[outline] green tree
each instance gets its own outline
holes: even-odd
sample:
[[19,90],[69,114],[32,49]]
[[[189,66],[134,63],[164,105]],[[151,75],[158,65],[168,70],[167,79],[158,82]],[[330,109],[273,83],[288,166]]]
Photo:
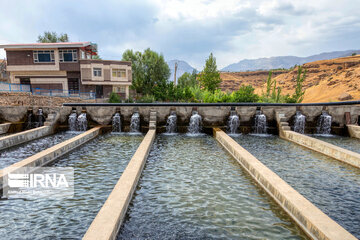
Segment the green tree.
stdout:
[[231,94],[231,101],[234,102],[255,102],[259,101],[259,96],[253,92],[256,90],[250,85],[244,86],[246,85],[242,85],[239,89]]
[[200,74],[199,77],[199,81],[202,87],[203,87],[207,90],[213,93],[215,92],[215,90],[219,88],[221,81],[220,74],[218,70],[217,69],[216,60],[212,53],[211,53],[209,57],[206,61],[205,66],[203,70]]
[[185,72],[180,78],[179,76],[178,82],[178,86],[182,88],[189,87],[194,87],[198,85],[197,76],[197,71],[194,69],[192,73]]
[[125,61],[132,61],[132,72],[133,76],[132,89],[136,90],[136,92],[145,95],[153,95],[154,91],[154,87],[156,87],[158,91],[166,90],[168,79],[170,76],[170,71],[169,67],[165,61],[163,55],[157,53],[153,51],[148,48],[142,53],[138,51],[134,52],[133,50],[127,50],[123,53],[122,60]]
[[296,103],[301,103],[304,97],[305,91],[304,89],[303,91],[303,83],[306,78],[306,74],[307,72],[305,68],[304,72],[301,65],[300,67],[299,65],[298,70],[296,81],[295,94],[294,92],[293,96],[292,96]]
[[49,43],[64,42],[68,42],[69,40],[68,35],[65,33],[60,34],[60,36],[55,32],[45,31],[43,35],[39,35],[38,38],[37,42],[42,43]]
[[92,55],[92,59],[98,60],[102,60],[102,58],[98,55]]

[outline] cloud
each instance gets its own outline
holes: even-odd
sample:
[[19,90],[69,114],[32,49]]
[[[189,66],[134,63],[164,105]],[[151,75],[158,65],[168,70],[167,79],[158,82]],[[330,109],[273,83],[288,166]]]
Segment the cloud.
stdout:
[[[105,59],[120,59],[123,52],[129,48],[141,51],[148,47],[163,53],[166,59],[183,59],[200,70],[211,51],[217,58],[218,66],[222,67],[245,58],[253,58],[283,55],[296,55],[303,56],[328,51],[359,48],[360,29],[359,0],[353,1],[317,0],[292,1],[286,0],[259,0],[255,1],[239,0],[190,0],[104,1],[100,2],[80,0],[48,1],[39,0],[27,1],[14,1],[2,0],[2,8],[7,10],[2,12],[2,19],[6,19],[0,26],[0,43],[10,43],[35,42],[38,35],[47,30],[68,33],[72,41],[90,41],[98,43],[100,55]],[[0,58],[4,54],[0,50]]]

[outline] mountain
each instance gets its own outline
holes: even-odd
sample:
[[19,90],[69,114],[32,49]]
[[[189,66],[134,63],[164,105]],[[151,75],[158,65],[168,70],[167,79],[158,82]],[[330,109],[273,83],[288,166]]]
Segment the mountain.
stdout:
[[351,56],[352,53],[360,54],[360,50],[348,50],[346,51],[341,51],[327,52],[319,54],[306,57],[286,56],[282,56],[266,58],[252,59],[246,59],[242,60],[237,63],[231,64],[220,70],[227,72],[238,72],[247,71],[264,70],[285,68],[286,69],[293,67],[295,65],[301,65],[305,63],[322,60],[325,60],[342,57]]
[[175,80],[174,79],[175,62],[176,64],[176,61],[178,65],[177,70],[176,76],[177,80],[180,76],[182,76],[185,72],[192,73],[194,69],[195,70],[197,71],[196,69],[191,66],[186,62],[181,60],[169,60],[171,61],[167,61],[167,65],[168,64],[171,71],[171,75],[169,79],[171,81]]
[[[303,102],[307,103],[312,102],[329,102],[349,100],[360,100],[360,55],[344,57],[339,58],[309,62],[302,65],[307,72],[306,77],[303,83],[303,87],[305,93]],[[259,71],[235,72],[221,72],[220,75],[222,82],[220,87],[223,91],[230,92],[238,90],[241,85],[252,85],[255,89],[255,93],[262,94],[266,89],[266,81],[268,76],[269,70],[263,70]],[[277,82],[276,86],[281,87],[281,94],[293,94],[295,89],[297,72],[297,68],[289,70],[277,70],[273,72],[272,77]]]

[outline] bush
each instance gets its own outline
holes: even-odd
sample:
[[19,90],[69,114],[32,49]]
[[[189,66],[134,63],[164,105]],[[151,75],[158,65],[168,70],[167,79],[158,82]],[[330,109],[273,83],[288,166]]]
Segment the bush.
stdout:
[[121,102],[121,98],[120,97],[117,93],[113,92],[110,94],[109,103],[119,103]]
[[137,102],[142,103],[150,103],[155,102],[155,97],[152,95],[146,95],[144,96],[143,96],[137,100]]
[[260,98],[259,99],[259,95],[255,94],[254,91],[255,89],[250,85],[247,86],[243,85],[242,85],[239,90],[236,91],[231,94],[231,102],[258,102]]

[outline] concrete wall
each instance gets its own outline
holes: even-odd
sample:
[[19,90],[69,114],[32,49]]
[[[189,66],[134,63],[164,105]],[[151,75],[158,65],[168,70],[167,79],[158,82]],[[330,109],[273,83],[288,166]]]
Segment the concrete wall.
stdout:
[[11,123],[3,123],[5,124],[0,124],[0,134],[2,134],[7,133],[11,125]]
[[257,159],[243,148],[229,136],[219,129],[214,129],[214,136],[218,141],[239,163],[251,176],[275,201],[279,206],[283,208],[288,215],[301,227],[310,238],[315,239],[357,239],[353,236],[309,201],[296,191],[277,175],[264,165]]
[[356,138],[360,139],[360,126],[354,125],[347,125],[347,127],[350,137]]
[[[103,107],[93,106],[87,107],[76,107],[75,109],[79,115],[83,110],[88,112],[88,118],[94,125],[98,124],[105,125],[110,124],[112,117],[118,110],[121,115],[122,126],[129,126],[131,117],[134,111],[139,111],[141,118],[141,126],[148,126],[150,113],[152,111],[157,111],[157,122],[158,128],[166,125],[166,121],[171,111],[176,111],[178,118],[178,126],[188,126],[192,111],[197,110],[202,117],[204,127],[214,127],[218,126],[222,127],[226,126],[229,115],[232,107],[226,106],[203,107],[181,106],[159,106],[151,107],[143,106],[139,107],[125,106],[120,107],[110,106]],[[345,124],[345,112],[349,112],[351,116],[351,124],[357,123],[358,116],[360,115],[360,106],[353,105],[351,106],[329,106],[325,107],[319,106],[311,106],[291,107],[275,106],[277,107],[267,106],[261,107],[262,112],[266,115],[268,123],[270,129],[276,130],[276,112],[282,112],[286,120],[292,125],[291,119],[295,114],[297,109],[301,111],[306,117],[307,132],[314,132],[317,120],[320,115],[322,110],[327,110],[333,119],[333,130],[337,133],[341,134],[345,134],[344,128]],[[240,106],[234,109],[240,115],[240,127],[242,132],[250,132],[257,106]],[[26,115],[27,107],[5,107],[0,107],[0,120],[11,122],[20,121]],[[71,112],[72,107],[53,107],[45,106],[42,107],[45,114],[52,112],[56,112],[60,114],[59,124],[67,124],[67,119]],[[37,108],[42,106],[34,106],[34,113]],[[341,128],[341,131],[335,131],[337,128]]]
[[131,200],[146,161],[150,149],[155,137],[155,130],[153,129],[148,131],[148,132],[132,158],[126,168],[116,185],[94,220],[93,221],[83,238],[85,240],[101,240],[116,239],[117,234],[125,217],[128,206]]

